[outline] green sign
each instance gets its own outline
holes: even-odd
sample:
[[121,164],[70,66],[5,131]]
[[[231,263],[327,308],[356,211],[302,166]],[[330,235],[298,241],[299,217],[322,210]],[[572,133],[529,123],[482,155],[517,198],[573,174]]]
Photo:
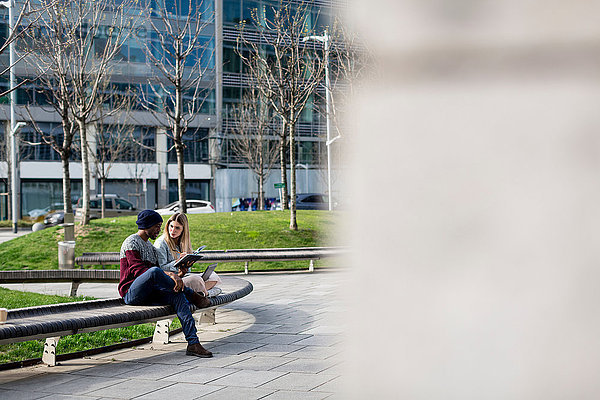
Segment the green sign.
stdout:
[[285,184],[283,183],[275,183],[274,186],[275,190],[276,189],[284,188],[285,186]]

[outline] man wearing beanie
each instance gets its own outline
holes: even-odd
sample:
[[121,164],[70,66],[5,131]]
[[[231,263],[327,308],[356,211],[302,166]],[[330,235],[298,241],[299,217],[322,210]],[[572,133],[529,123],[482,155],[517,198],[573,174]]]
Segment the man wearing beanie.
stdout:
[[170,305],[175,309],[181,323],[185,337],[188,343],[186,354],[205,358],[212,357],[212,353],[204,348],[199,342],[194,318],[190,309],[190,303],[201,309],[210,305],[209,299],[189,288],[185,287],[181,278],[175,273],[161,270],[158,265],[158,258],[154,246],[148,242],[149,238],[156,239],[161,232],[162,218],[155,210],[143,210],[138,215],[136,223],[138,227],[138,232],[127,237],[122,245],[120,253],[120,281],[118,286],[119,292],[127,305]]

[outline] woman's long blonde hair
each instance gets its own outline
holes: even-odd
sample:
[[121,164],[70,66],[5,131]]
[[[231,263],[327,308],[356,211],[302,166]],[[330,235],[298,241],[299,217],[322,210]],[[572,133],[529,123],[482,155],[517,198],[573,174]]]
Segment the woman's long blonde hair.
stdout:
[[[189,230],[189,225],[188,220],[186,215],[182,213],[175,213],[170,217],[165,225],[164,232],[165,240],[171,252],[176,260],[179,256],[177,248],[183,253],[190,253],[192,252],[190,235]],[[174,239],[170,237],[169,232],[169,227],[172,221],[175,221],[183,226],[182,232],[178,239]]]

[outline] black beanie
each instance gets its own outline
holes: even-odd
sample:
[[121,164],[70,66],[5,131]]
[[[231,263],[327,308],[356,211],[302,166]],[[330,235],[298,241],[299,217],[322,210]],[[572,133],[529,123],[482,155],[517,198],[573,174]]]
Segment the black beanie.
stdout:
[[159,223],[164,222],[160,214],[153,210],[142,210],[138,215],[136,223],[140,230],[147,229]]

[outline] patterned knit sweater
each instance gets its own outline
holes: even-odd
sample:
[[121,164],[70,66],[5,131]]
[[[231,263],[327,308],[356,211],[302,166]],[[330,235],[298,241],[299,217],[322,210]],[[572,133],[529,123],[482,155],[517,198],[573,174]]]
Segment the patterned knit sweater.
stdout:
[[126,294],[133,281],[151,267],[158,266],[158,258],[154,246],[147,241],[145,241],[136,233],[126,238],[122,245],[120,252],[120,281],[118,287],[119,292],[122,297]]

